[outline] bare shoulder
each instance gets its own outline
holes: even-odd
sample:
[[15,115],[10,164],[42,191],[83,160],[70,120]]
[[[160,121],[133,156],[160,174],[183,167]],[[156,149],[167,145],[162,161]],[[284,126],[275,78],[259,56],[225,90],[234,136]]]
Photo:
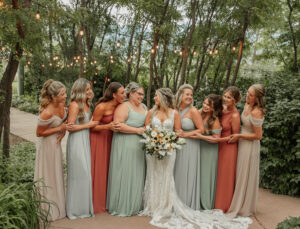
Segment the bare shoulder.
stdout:
[[193,107],[190,108],[190,111],[192,115],[198,115],[199,114],[199,110],[193,106]]
[[99,112],[105,109],[106,108],[106,104],[104,103],[99,103],[101,104],[97,104],[97,105],[94,112]]
[[232,114],[232,118],[237,119],[241,118],[240,117],[240,115],[238,111],[237,111]]
[[129,109],[126,103],[126,102],[123,103],[118,105],[115,112],[124,112],[129,111]]
[[72,101],[69,106],[69,110],[79,110],[79,106],[77,102],[73,101]]
[[251,111],[251,115],[252,117],[262,119],[264,116],[262,111],[258,108],[254,108],[252,112]]
[[48,120],[49,119],[53,116],[53,112],[48,108],[44,109],[40,114],[40,119],[44,120]]

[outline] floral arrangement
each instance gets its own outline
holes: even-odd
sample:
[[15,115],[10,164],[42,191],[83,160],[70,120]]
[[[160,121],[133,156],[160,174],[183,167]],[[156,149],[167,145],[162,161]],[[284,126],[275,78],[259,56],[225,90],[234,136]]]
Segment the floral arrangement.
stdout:
[[162,160],[165,156],[170,155],[177,149],[181,149],[181,145],[182,145],[186,143],[185,139],[181,138],[173,131],[167,130],[163,128],[156,129],[152,129],[148,125],[145,131],[142,136],[145,138],[140,141],[144,144],[143,149],[146,150],[146,153],[157,158],[158,160]]

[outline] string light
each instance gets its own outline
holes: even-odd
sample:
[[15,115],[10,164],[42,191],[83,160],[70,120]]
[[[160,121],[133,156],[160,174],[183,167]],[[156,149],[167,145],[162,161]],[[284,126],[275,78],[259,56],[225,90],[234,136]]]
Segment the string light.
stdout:
[[35,17],[38,21],[40,18],[40,14],[38,9],[37,12],[35,16]]
[[98,82],[94,81],[94,85],[95,84]]
[[212,49],[211,51],[210,49],[209,54],[212,55],[213,53]]
[[95,74],[96,75],[98,75],[97,71]]
[[71,63],[70,66],[73,66],[73,63]]
[[82,59],[86,60],[88,58],[85,57]]
[[110,59],[113,59],[113,56],[111,54]]
[[112,59],[109,61],[112,63],[114,63],[114,60]]
[[0,2],[0,6],[1,8],[4,4],[1,0]]
[[174,51],[175,55],[177,52],[176,48]]
[[183,53],[181,50],[179,54],[181,57]]
[[128,61],[128,64],[131,60],[129,57],[127,61]]
[[195,51],[194,50],[193,55],[196,55],[198,53]]
[[134,51],[135,56],[137,53],[137,51]]
[[76,58],[75,62],[78,63],[78,60]]
[[5,51],[5,47],[2,47],[1,50],[4,51]]
[[216,49],[214,52],[214,54],[218,54],[218,50]]
[[94,63],[95,64],[98,62],[95,60]]
[[27,61],[27,65],[30,65],[31,64],[30,61]]
[[80,36],[83,36],[84,35],[84,31],[82,30],[80,30],[79,33]]
[[50,62],[49,65],[50,66],[54,65]]
[[117,47],[120,47],[120,40],[118,40],[117,43]]
[[236,46],[233,46],[232,50],[235,51],[236,51]]
[[46,65],[42,64],[42,68],[46,67],[44,66]]
[[154,54],[155,52],[155,50],[153,49],[151,49],[151,53]]
[[156,48],[157,50],[159,47],[159,45],[157,45]]

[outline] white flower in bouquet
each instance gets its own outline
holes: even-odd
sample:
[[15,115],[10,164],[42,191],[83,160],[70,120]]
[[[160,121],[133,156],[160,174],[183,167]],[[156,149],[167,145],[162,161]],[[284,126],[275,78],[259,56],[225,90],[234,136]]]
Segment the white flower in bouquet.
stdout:
[[155,131],[151,131],[151,137],[156,137],[157,136],[157,132]]
[[165,156],[166,155],[166,151],[160,150],[159,153],[160,155]]
[[181,145],[186,143],[186,140],[183,138],[178,138],[177,143],[177,144],[181,144]]

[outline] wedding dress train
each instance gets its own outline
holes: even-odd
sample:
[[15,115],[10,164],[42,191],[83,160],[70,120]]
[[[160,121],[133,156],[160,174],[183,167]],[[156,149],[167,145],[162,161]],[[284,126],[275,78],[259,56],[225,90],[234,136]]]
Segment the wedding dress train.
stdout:
[[[167,156],[163,159],[159,160],[149,155],[146,156],[147,166],[147,170],[144,193],[144,209],[139,215],[152,217],[151,224],[155,226],[166,228],[177,229],[182,228],[221,229],[246,229],[253,221],[249,218],[240,217],[233,219],[228,218],[221,210],[216,210],[196,211],[184,205],[177,195],[175,187],[173,172],[176,156],[176,150],[171,155]],[[152,117],[151,124],[152,128],[157,128],[162,127],[173,132],[175,110],[172,115],[162,123],[157,117]]]

